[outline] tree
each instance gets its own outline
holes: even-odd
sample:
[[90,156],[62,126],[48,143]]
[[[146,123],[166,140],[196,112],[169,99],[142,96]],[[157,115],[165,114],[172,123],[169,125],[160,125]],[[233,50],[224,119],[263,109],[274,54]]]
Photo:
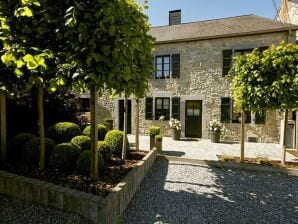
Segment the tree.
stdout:
[[238,109],[242,111],[249,110],[261,112],[265,109],[268,110],[275,110],[277,109],[285,111],[284,122],[284,132],[282,152],[282,165],[285,161],[286,139],[286,131],[288,116],[288,110],[292,110],[298,108],[298,70],[297,66],[298,62],[298,46],[294,44],[285,44],[283,43],[279,46],[272,46],[267,50],[263,51],[255,50],[251,53],[245,56],[238,57],[230,73],[230,75],[236,74],[232,81],[231,88],[232,92],[232,96]]
[[[125,93],[126,97],[132,93],[133,83],[127,81],[136,79],[142,75],[141,65],[148,62],[147,51],[151,52],[151,38],[148,34],[149,28],[147,21],[147,17],[141,12],[140,7],[131,0],[114,0],[110,1],[106,0],[99,0],[97,1],[75,1],[73,5],[68,8],[66,16],[66,24],[69,28],[65,35],[69,40],[71,47],[68,51],[68,57],[75,61],[77,71],[74,75],[74,87],[81,91],[86,87],[90,90],[91,100],[91,135],[92,141],[91,148],[92,152],[91,165],[91,177],[96,179],[98,175],[97,154],[97,133],[96,129],[97,121],[97,109],[95,103],[97,100],[97,91],[101,91],[114,89],[115,94]],[[136,54],[139,54],[142,61],[136,59]],[[150,50],[143,51],[148,46]]]

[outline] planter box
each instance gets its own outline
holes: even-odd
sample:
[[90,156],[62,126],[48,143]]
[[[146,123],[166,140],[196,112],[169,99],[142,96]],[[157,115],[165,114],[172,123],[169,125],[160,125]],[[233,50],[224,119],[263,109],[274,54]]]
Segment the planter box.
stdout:
[[220,141],[220,131],[216,132],[217,131],[209,131],[209,135],[212,143],[219,143]]
[[173,129],[172,127],[171,132],[171,136],[173,140],[179,140],[181,135],[181,130]]
[[108,196],[104,198],[90,194],[63,187],[47,182],[30,178],[20,176],[0,170],[0,194],[26,201],[37,203],[63,210],[69,212],[75,213],[85,217],[95,224],[116,224],[119,218],[130,202],[149,170],[155,162],[157,151],[154,149],[145,156],[112,191]]

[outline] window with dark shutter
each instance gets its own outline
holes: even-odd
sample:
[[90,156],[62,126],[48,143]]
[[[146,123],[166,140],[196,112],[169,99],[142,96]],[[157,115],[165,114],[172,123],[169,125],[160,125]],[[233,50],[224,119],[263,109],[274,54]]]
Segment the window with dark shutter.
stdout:
[[148,120],[153,120],[153,99],[152,97],[148,97],[146,98],[145,107],[145,119]]
[[172,57],[172,78],[179,78],[180,76],[180,54],[173,54]]
[[180,118],[180,98],[178,97],[173,97],[172,100],[172,117],[179,120]]
[[221,123],[230,123],[231,121],[231,98],[227,97],[223,97],[222,99],[221,97]]
[[233,53],[232,50],[223,50],[223,71],[222,75],[225,76],[227,75],[229,71],[232,66],[232,57]]
[[266,111],[261,111],[263,112],[256,112],[255,115],[255,124],[265,124],[266,116]]
[[170,98],[155,98],[155,120],[159,120],[161,116],[165,116],[164,117],[165,120],[169,120],[170,116]]

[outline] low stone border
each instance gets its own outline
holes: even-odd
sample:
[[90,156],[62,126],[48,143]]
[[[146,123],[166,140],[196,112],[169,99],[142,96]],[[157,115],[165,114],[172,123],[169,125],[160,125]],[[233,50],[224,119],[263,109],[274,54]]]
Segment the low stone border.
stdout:
[[192,159],[188,158],[178,157],[172,156],[158,155],[157,158],[161,159],[165,159],[170,161],[185,162],[201,165],[210,166],[219,168],[232,169],[242,170],[251,171],[259,171],[264,172],[277,173],[292,176],[298,176],[298,169],[281,168],[266,166],[257,165],[251,164],[242,164],[230,162],[217,161]]
[[103,223],[104,224],[109,224],[116,223],[122,213],[126,208],[133,197],[144,178],[154,163],[156,158],[156,149],[149,152],[129,173],[112,191],[109,195],[105,198],[59,186],[48,182],[20,176],[0,170],[0,194],[26,201],[41,204],[63,210],[67,212],[72,212],[87,218],[95,224]]

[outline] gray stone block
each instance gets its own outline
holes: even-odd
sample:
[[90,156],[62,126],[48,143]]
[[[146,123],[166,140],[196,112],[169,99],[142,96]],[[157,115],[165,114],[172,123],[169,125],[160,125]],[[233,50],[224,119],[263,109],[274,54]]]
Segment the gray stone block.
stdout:
[[40,200],[41,198],[40,202],[45,205],[48,206],[49,204],[49,194],[48,192],[50,187],[54,185],[55,184],[50,183],[46,183],[42,185],[41,186],[40,191],[41,195],[40,193]]
[[55,207],[59,209],[64,210],[64,194],[68,189],[69,188],[61,187],[59,186],[56,190],[56,203]]
[[88,217],[89,215],[89,220],[90,220],[94,223],[98,223],[98,207],[102,200],[102,198],[97,196],[94,196],[89,199],[89,212]]

